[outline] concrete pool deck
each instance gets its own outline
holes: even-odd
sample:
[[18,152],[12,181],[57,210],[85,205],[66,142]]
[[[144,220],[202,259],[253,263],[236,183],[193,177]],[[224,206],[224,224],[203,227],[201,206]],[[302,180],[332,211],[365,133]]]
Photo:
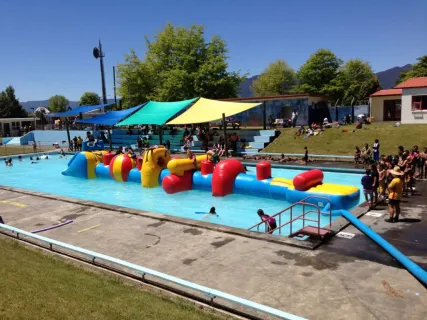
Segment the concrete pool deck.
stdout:
[[[153,217],[143,216],[102,208],[67,202],[8,190],[0,189],[0,214],[7,224],[29,231],[57,224],[71,218],[74,222],[63,227],[41,233],[41,235],[132,262],[153,269],[311,319],[424,319],[427,312],[427,291],[417,280],[382,250],[354,228],[350,226],[342,230],[356,235],[351,239],[334,237],[330,242],[313,251],[214,230],[158,219],[153,212]],[[427,206],[426,202],[427,186],[425,180],[417,185],[420,195],[410,197],[402,205],[402,222],[395,224],[386,224],[383,217],[364,216],[360,219],[372,228],[425,269],[427,268],[427,236],[425,232],[427,225]],[[375,211],[384,215],[384,207],[378,207]]]

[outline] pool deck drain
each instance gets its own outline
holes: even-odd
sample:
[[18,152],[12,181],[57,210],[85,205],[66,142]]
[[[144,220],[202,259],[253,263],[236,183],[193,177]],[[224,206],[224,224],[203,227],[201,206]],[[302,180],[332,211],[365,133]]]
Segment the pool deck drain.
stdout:
[[[147,212],[140,214],[112,206],[92,206],[88,202],[29,192],[21,193],[13,188],[0,188],[0,199],[10,203],[0,203],[0,214],[6,223],[25,230],[41,229],[71,219],[74,223],[44,232],[44,236],[119,258],[203,285],[214,288],[311,319],[323,319],[326,313],[328,319],[424,319],[427,309],[427,291],[421,284],[384,252],[352,226],[342,226],[344,232],[356,234],[352,239],[335,237],[317,250],[308,250],[286,245],[268,238],[287,238],[261,234],[254,239],[242,234],[225,233],[221,228],[203,228],[187,220],[180,223],[163,216]],[[421,195],[408,198],[412,203],[403,203],[402,223],[392,224],[383,223],[384,217],[363,216],[361,220],[379,233],[422,267],[427,268],[427,244],[425,232],[427,227],[426,182],[418,184]],[[100,225],[84,232],[77,231]],[[12,201],[26,206],[11,205]],[[379,207],[376,211],[385,211],[384,207]]]

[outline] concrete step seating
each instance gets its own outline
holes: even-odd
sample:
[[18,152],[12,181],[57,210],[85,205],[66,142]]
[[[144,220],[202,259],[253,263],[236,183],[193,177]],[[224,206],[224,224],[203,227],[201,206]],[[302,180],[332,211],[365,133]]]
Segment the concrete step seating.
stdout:
[[[265,147],[271,142],[275,135],[275,130],[227,130],[227,134],[232,134],[237,133],[240,140],[244,140],[246,145],[252,148],[240,148],[240,141],[236,153],[246,153],[255,154]],[[129,135],[126,130],[112,130],[112,139],[113,147],[118,147],[129,146],[136,147],[136,138],[146,136],[141,133],[137,134],[138,130],[133,130],[133,134]],[[164,144],[168,139],[171,143],[171,149],[175,151],[184,151],[183,146],[183,136],[184,130],[178,130],[177,135],[170,135],[168,130],[165,130],[162,139]],[[199,140],[197,136],[193,136],[193,140],[190,147],[193,152],[200,152],[203,142]],[[209,143],[210,147],[219,140],[220,135],[222,135],[223,130],[215,130],[218,134],[213,136]],[[159,135],[149,135],[150,145],[156,145],[160,144]]]

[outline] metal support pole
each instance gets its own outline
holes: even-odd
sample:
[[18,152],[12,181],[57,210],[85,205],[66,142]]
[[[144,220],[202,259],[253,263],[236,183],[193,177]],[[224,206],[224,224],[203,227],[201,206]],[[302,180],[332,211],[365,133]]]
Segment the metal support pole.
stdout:
[[113,147],[112,149],[112,139],[111,134],[110,127],[108,127],[107,131],[109,142],[110,149],[112,152]]
[[162,125],[159,125],[159,144],[162,145],[163,145],[162,132]]
[[263,129],[266,130],[267,118],[266,106],[266,102],[264,100],[263,105]]
[[103,50],[102,52],[102,47],[101,42],[99,39],[100,62],[101,75],[102,85],[103,103],[103,104],[107,104],[107,99],[105,81],[104,66],[103,59],[105,56]]
[[351,121],[352,123],[356,122],[353,120],[355,119],[354,112],[354,101],[355,99],[354,96],[351,102],[351,108],[352,116]]
[[113,66],[113,73],[114,89],[114,94],[115,108],[117,111],[117,105],[116,90],[116,81],[115,66]]
[[71,149],[71,141],[69,127],[68,118],[65,118],[65,124],[67,133],[68,143],[69,149]]
[[227,125],[225,119],[225,113],[222,113],[223,130],[224,138],[225,154],[227,158],[228,156],[228,148],[227,131]]

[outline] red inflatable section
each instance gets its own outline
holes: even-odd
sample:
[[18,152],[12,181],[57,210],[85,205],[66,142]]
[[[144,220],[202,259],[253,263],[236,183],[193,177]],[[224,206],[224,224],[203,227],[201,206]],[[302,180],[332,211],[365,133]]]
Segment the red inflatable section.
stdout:
[[214,163],[212,161],[208,160],[202,160],[201,163],[201,173],[202,175],[206,175],[212,173],[213,173],[214,169]]
[[109,165],[114,156],[114,154],[110,152],[105,154],[104,153],[103,160],[103,165],[105,166]]
[[306,191],[315,186],[322,184],[324,176],[322,171],[318,169],[313,169],[297,175],[298,176],[295,176],[293,180],[293,184],[296,190],[302,191]]
[[[110,163],[110,165],[109,169],[110,175],[114,180],[119,181],[127,182],[127,180],[130,170],[135,167],[135,161],[130,157],[126,154],[120,154],[113,157]],[[116,163],[118,163],[118,167],[117,169]]]
[[257,180],[262,180],[266,179],[271,178],[271,163],[267,161],[262,161],[256,164],[256,174]]
[[183,176],[179,176],[172,174],[167,175],[162,181],[162,186],[166,193],[171,194],[172,194],[184,191],[191,190],[192,188],[192,179],[193,173],[190,169],[189,171],[185,171]]
[[229,159],[221,161],[217,164],[214,170],[212,178],[212,196],[224,196],[232,193],[234,181],[238,174],[245,172],[242,164],[240,161],[233,159]]

